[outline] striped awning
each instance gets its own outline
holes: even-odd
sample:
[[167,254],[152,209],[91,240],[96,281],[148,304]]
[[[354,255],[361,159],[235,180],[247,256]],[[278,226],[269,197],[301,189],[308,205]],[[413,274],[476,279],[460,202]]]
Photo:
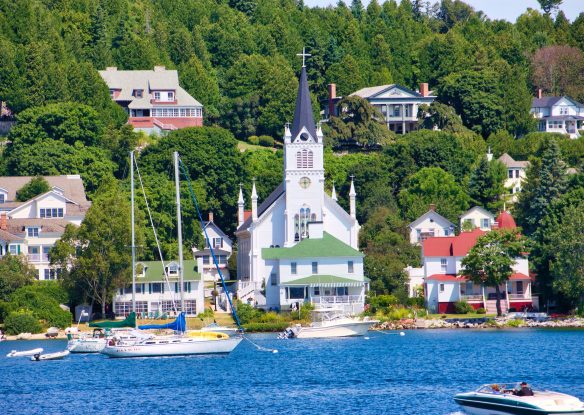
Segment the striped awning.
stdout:
[[365,285],[367,281],[361,280],[362,281],[343,277],[328,275],[311,275],[311,276],[289,281],[281,282],[281,286],[301,286],[334,288],[337,287],[361,287]]

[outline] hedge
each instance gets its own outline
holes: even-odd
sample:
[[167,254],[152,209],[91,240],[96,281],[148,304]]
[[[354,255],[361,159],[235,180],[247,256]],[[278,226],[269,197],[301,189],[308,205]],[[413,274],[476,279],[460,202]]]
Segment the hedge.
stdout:
[[30,311],[24,310],[10,312],[4,322],[4,326],[7,333],[11,335],[16,335],[22,333],[38,333],[42,332],[42,327],[38,320]]

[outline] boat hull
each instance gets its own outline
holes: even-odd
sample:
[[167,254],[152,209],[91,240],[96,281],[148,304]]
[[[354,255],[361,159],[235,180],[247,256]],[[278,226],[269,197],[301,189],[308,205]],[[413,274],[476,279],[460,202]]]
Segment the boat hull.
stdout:
[[370,328],[370,327],[376,323],[375,321],[361,321],[357,322],[350,322],[346,323],[323,326],[306,327],[294,328],[295,337],[300,339],[317,338],[351,337],[354,336],[364,336]]
[[27,351],[23,351],[19,352],[14,350],[7,354],[6,356],[9,357],[19,357],[34,356],[35,354],[39,354],[43,352],[43,348],[38,348],[36,349],[29,350]]
[[62,359],[70,354],[71,353],[67,350],[59,352],[57,352],[53,353],[36,355],[31,357],[30,360],[33,361],[54,360]]
[[540,408],[510,399],[506,399],[503,397],[499,399],[488,399],[461,397],[454,397],[455,402],[464,408],[465,413],[472,415],[561,415],[584,415],[584,407],[580,409],[561,409],[553,410]]
[[170,342],[163,344],[155,342],[151,344],[144,342],[132,344],[106,345],[101,353],[113,358],[150,357],[177,356],[214,354],[228,354],[241,342],[242,338],[236,338],[232,337],[224,340],[207,340],[191,339],[185,340],[175,343]]
[[106,345],[107,343],[106,339],[102,338],[98,339],[92,339],[78,339],[69,341],[66,349],[72,353],[100,353]]

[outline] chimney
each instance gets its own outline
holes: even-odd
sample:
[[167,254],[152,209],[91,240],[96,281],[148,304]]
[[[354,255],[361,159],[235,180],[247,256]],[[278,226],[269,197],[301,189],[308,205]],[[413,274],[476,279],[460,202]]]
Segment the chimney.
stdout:
[[3,230],[7,230],[7,216],[5,212],[3,212],[0,216],[0,229]]
[[329,93],[328,102],[328,106],[329,118],[336,115],[335,110],[336,87],[336,84],[332,83],[328,85],[328,95]]
[[208,220],[209,222],[213,222],[214,216],[213,217],[213,213],[211,210],[208,214]]
[[542,89],[540,87],[537,91],[537,98],[540,99],[543,97]]
[[422,96],[425,97],[429,96],[429,88],[428,83],[420,83],[419,91]]
[[430,204],[429,206],[429,210],[431,211],[435,211],[436,209],[436,205],[434,204]]
[[160,72],[165,71],[165,66],[154,66],[154,72]]
[[117,71],[117,67],[111,66],[113,67],[106,67],[106,71]]

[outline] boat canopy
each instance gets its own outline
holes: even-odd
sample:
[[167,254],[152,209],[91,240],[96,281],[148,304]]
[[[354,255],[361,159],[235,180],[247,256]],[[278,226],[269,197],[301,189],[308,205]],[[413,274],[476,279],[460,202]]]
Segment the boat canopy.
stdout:
[[135,312],[131,312],[124,320],[120,321],[106,321],[94,323],[90,323],[88,327],[109,328],[136,327],[136,316]]
[[167,324],[153,325],[142,325],[137,328],[142,330],[155,329],[169,329],[180,332],[186,332],[186,314],[183,312],[181,312],[175,321]]

